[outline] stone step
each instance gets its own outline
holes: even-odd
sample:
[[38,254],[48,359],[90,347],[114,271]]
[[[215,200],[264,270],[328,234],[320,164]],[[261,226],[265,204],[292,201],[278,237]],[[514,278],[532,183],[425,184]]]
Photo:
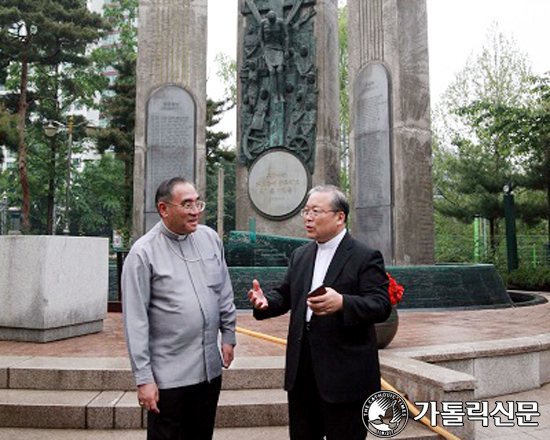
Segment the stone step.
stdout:
[[[0,428],[0,440],[146,440],[146,431],[142,429],[96,430],[70,429],[43,429],[21,428]],[[288,426],[277,426],[275,427],[231,428],[215,428],[213,440],[289,440]],[[410,421],[404,431],[394,438],[400,440],[436,440],[441,438],[426,428]]]
[[146,432],[144,429],[116,430],[96,430],[74,429],[44,429],[22,428],[0,428],[0,440],[146,440]]
[[[96,429],[134,429],[146,426],[145,413],[138,404],[136,391],[67,391],[12,389],[1,389],[0,394],[0,427]],[[288,424],[286,392],[281,389],[266,389],[264,390],[223,390],[220,396],[216,425],[220,427],[281,426]]]
[[281,389],[266,389],[262,390],[231,390],[221,391],[216,419],[216,426],[226,428],[233,427],[283,426],[288,424],[287,393]]
[[[22,389],[59,390],[93,390],[97,391],[108,390],[135,390],[135,384],[127,358],[44,357],[0,357],[0,388]],[[237,357],[230,369],[223,371],[223,389],[269,389],[282,388],[284,373],[284,357]]]
[[[214,435],[214,440],[289,440],[288,426],[275,426],[271,427],[243,428],[230,428],[216,429]],[[396,436],[391,438],[401,440],[438,440],[443,438],[417,422],[409,420],[408,424],[402,432]],[[373,436],[369,434],[367,440]]]

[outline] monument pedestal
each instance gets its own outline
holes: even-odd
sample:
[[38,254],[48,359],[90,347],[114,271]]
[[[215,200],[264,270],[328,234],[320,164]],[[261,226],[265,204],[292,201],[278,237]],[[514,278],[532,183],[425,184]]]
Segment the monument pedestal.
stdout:
[[29,236],[21,235],[0,237],[0,332],[0,340],[12,340],[34,342],[46,342],[102,331],[103,321],[107,314],[108,288],[108,239],[91,237],[41,236]]

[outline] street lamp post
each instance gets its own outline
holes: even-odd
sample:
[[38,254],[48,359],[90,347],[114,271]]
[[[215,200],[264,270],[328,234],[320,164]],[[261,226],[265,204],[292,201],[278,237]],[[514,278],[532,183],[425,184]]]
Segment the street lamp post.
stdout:
[[69,217],[70,195],[71,173],[72,146],[73,138],[74,120],[72,115],[69,116],[68,133],[67,160],[67,177],[66,192],[65,225],[63,231],[63,235],[69,235]]
[[[68,129],[67,156],[66,161],[67,173],[65,213],[65,223],[63,231],[63,235],[69,235],[70,230],[69,227],[70,192],[71,176],[73,133],[75,125],[73,115],[69,115],[68,126],[57,121],[49,121],[47,125],[43,126],[46,136],[51,137],[55,136],[61,129]],[[86,128],[86,133],[90,136],[94,134],[96,126],[88,125]],[[80,126],[88,122],[86,121],[82,122],[75,126]]]

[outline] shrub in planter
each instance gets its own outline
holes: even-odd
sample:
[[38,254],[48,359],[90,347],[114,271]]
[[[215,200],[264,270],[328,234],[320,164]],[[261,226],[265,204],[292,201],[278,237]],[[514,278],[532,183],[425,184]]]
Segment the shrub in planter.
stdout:
[[539,267],[535,268],[527,267],[521,267],[514,271],[513,271],[507,275],[507,285],[508,289],[512,289],[536,291],[550,291],[550,267]]

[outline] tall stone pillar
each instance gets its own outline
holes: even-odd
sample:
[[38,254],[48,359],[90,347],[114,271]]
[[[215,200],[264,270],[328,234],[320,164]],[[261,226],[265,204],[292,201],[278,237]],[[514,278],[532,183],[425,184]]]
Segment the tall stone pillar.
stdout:
[[155,192],[159,183],[168,178],[179,176],[195,182],[199,192],[204,198],[206,185],[205,139],[206,101],[207,0],[139,0],[136,123],[134,173],[133,237],[137,239],[158,220],[154,199]]
[[240,5],[238,67],[238,157],[236,181],[237,189],[237,229],[247,230],[250,217],[256,217],[257,232],[286,236],[303,237],[305,233],[299,211],[305,203],[307,191],[316,184],[339,184],[338,150],[339,106],[338,55],[338,0],[241,0]]
[[382,251],[388,264],[406,265],[413,264],[434,264],[434,246],[430,130],[430,106],[426,0],[348,0],[348,34],[350,109],[351,122],[350,143],[353,234],[359,239]]

